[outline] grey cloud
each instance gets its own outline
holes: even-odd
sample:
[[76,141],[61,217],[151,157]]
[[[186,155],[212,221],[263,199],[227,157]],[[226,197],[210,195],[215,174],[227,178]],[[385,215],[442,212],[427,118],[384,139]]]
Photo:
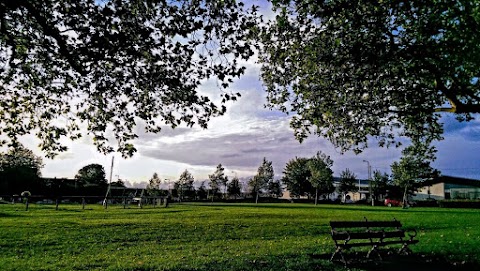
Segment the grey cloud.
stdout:
[[226,155],[221,155],[221,158],[234,158],[241,157],[241,155],[239,154],[224,154]]
[[[281,120],[277,121],[270,121],[260,130],[250,130],[242,133],[225,135],[214,138],[209,137],[199,138],[186,142],[173,144],[161,143],[151,144],[147,142],[143,142],[139,149],[142,155],[156,159],[167,160],[189,164],[193,166],[213,166],[219,163],[231,168],[248,169],[255,170],[259,165],[264,157],[273,161],[277,174],[280,174],[287,161],[297,156],[312,156],[321,144],[317,144],[314,140],[301,144],[296,141],[291,131],[287,129],[273,129],[281,125]],[[152,149],[152,145],[157,146]]]
[[241,152],[247,154],[261,153],[265,153],[273,150],[273,147],[269,148],[251,148],[242,150]]
[[173,137],[190,133],[192,133],[198,130],[198,128],[192,128],[178,127],[174,129],[168,126],[162,126],[162,128],[160,132],[155,134],[156,133],[147,133],[145,130],[145,124],[142,122],[137,124],[135,131],[139,138],[137,141],[148,141],[155,140],[162,137]]

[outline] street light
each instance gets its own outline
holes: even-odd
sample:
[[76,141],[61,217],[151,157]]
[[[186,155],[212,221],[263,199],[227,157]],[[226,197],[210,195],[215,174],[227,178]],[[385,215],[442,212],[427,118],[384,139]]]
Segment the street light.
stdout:
[[369,190],[371,202],[372,206],[374,206],[374,201],[372,193],[371,175],[371,169],[370,162],[366,160],[364,160],[362,161],[367,163],[368,174],[369,186]]

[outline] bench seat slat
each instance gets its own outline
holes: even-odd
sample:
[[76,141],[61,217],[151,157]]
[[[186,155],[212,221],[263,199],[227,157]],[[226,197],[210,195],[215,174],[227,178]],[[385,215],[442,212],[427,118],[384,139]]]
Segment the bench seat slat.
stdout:
[[339,247],[346,248],[357,247],[370,246],[375,245],[375,243],[369,242],[363,242],[361,243],[352,243],[342,244],[338,244]]
[[385,246],[389,245],[402,244],[402,245],[406,243],[409,244],[414,244],[418,243],[418,240],[403,240],[405,241],[396,240],[396,241],[376,242],[368,242],[356,243],[338,244],[339,247],[346,248],[358,247],[369,246]]
[[419,240],[404,240],[402,241],[398,240],[394,241],[396,240],[392,241],[385,241],[380,244],[377,245],[379,245],[386,246],[384,245],[401,244],[406,244],[404,243],[410,244],[414,244],[418,243]]
[[401,238],[405,237],[405,232],[402,230],[396,230],[394,231],[390,231],[386,232],[382,231],[375,231],[367,232],[369,231],[360,232],[356,232],[336,231],[332,231],[332,236],[333,240],[337,240],[358,239],[368,239],[372,238],[376,239],[381,238]]

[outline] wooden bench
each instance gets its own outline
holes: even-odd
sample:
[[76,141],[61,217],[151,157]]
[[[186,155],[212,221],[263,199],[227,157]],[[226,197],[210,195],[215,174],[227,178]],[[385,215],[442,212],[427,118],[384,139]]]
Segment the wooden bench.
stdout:
[[402,228],[402,224],[398,221],[394,219],[393,221],[368,221],[365,217],[365,221],[331,221],[330,224],[332,238],[336,246],[336,250],[332,255],[330,260],[333,261],[336,255],[340,255],[343,262],[346,266],[346,262],[342,252],[351,248],[358,247],[372,247],[367,254],[367,259],[375,252],[382,261],[382,258],[377,248],[392,245],[402,245],[398,251],[399,254],[410,254],[411,251],[408,245],[418,243],[418,240],[414,240],[414,238],[417,234],[415,229],[412,234],[408,233],[408,237],[406,237],[406,231]]

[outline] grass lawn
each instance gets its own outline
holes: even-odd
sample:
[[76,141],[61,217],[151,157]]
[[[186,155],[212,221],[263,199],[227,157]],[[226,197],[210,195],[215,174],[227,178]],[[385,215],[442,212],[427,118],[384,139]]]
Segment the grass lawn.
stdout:
[[84,211],[80,205],[61,205],[58,211],[51,205],[32,205],[28,212],[24,210],[24,205],[1,204],[0,209],[0,270],[232,270],[346,270],[341,264],[328,262],[329,257],[335,248],[330,236],[329,220],[359,220],[366,216],[369,220],[390,220],[395,218],[403,223],[404,227],[417,229],[420,242],[411,247],[415,255],[404,258],[386,259],[381,263],[354,263],[350,270],[458,270],[480,270],[480,210],[471,209],[414,208],[410,209],[345,205],[269,204],[173,204],[168,208],[154,208],[150,207],[125,209],[121,206],[111,206],[106,210],[99,205],[88,205]]

